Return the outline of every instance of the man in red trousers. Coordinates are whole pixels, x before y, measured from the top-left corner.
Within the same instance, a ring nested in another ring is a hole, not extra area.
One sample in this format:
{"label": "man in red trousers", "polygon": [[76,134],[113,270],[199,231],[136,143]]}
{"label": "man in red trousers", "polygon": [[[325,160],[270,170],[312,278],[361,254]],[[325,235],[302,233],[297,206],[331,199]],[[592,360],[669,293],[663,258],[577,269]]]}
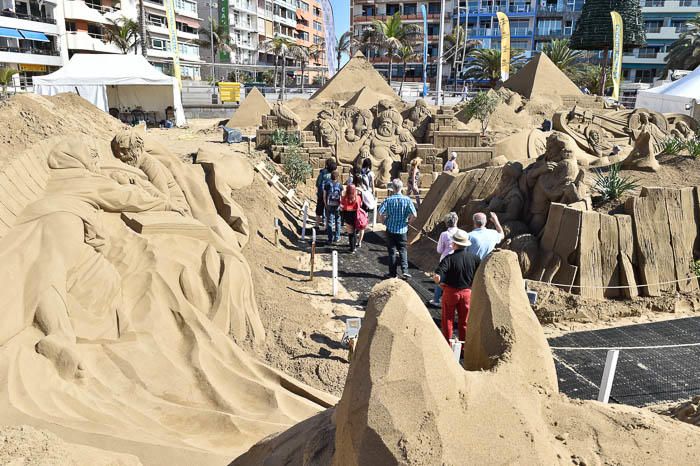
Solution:
{"label": "man in red trousers", "polygon": [[468,233],[462,230],[457,230],[452,237],[452,247],[454,252],[443,259],[436,270],[432,279],[443,288],[441,325],[443,334],[448,341],[452,338],[454,314],[456,309],[458,316],[458,332],[459,340],[463,342],[466,336],[467,320],[470,307],[471,289],[473,280],[480,262],[480,258],[466,249],[471,245]]}

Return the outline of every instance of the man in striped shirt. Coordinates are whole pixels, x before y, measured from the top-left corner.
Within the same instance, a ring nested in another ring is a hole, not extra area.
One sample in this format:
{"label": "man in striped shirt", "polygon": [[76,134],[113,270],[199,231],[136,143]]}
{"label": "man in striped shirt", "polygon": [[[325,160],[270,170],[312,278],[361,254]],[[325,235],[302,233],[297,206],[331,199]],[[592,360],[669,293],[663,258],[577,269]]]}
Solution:
{"label": "man in striped shirt", "polygon": [[392,278],[397,276],[398,261],[396,256],[398,251],[401,262],[401,278],[410,278],[408,271],[407,240],[407,235],[408,225],[417,215],[415,208],[411,199],[402,194],[403,184],[400,179],[394,179],[390,184],[393,194],[387,198],[381,205],[378,212],[386,227],[387,239],[387,246],[389,257],[389,273],[388,277]]}

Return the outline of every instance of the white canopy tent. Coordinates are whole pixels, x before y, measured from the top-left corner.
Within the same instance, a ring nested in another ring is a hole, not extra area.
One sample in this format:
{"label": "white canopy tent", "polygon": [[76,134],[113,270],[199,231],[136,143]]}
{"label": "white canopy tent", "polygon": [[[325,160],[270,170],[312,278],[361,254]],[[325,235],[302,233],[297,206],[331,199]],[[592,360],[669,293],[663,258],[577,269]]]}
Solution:
{"label": "white canopy tent", "polygon": [[107,113],[110,107],[117,108],[133,108],[138,107],[147,112],[154,111],[159,118],[162,114],[164,120],[166,107],[170,106],[174,109],[176,126],[182,126],[186,124],[179,87],[176,79],[162,73],[153,66],[141,55],[88,54],[75,54],[65,66],[57,71],[48,75],[33,78],[35,93],[43,95],[53,95],[66,92],[76,93]]}
{"label": "white canopy tent", "polygon": [[676,81],[645,90],[640,90],[637,95],[635,106],[637,108],[646,108],[664,113],[680,113],[696,117],[700,116],[700,111],[696,110],[700,102],[700,66],[691,73]]}

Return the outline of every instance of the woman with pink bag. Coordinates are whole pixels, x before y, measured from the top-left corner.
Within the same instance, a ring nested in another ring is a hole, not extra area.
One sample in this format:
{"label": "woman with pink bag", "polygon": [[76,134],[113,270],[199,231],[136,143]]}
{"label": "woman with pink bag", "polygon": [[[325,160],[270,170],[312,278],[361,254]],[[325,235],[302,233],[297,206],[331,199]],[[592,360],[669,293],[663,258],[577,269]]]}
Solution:
{"label": "woman with pink bag", "polygon": [[367,213],[361,208],[362,204],[362,199],[354,184],[348,184],[341,199],[341,209],[346,231],[348,233],[350,250],[351,253],[355,253],[357,242],[357,232],[365,229],[367,225]]}

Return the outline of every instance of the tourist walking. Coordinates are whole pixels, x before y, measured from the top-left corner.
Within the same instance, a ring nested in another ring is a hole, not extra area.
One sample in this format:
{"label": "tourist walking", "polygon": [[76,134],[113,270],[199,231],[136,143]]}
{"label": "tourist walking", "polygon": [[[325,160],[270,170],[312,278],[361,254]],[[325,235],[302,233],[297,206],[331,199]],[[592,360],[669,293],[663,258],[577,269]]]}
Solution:
{"label": "tourist walking", "polygon": [[452,245],[453,253],[444,257],[435,271],[433,278],[434,282],[442,287],[443,291],[441,310],[441,330],[448,343],[453,335],[453,322],[456,310],[458,318],[458,340],[464,342],[466,337],[467,321],[470,308],[471,290],[476,271],[481,262],[479,258],[467,249],[471,245],[468,233],[462,230],[457,230],[452,237]]}
{"label": "tourist walking", "polygon": [[326,183],[330,181],[331,173],[337,169],[337,164],[333,158],[328,158],[325,163],[325,167],[320,172],[316,179],[317,201],[315,213],[316,215],[316,225],[320,228],[326,228],[326,222],[324,198],[324,188]]}
{"label": "tourist walking", "polygon": [[[364,158],[361,169],[358,175],[359,179],[359,188],[362,198],[363,203],[362,208],[367,213],[368,218],[372,218],[372,225],[374,229],[374,212],[377,206],[375,188],[374,184],[375,180],[375,176],[372,170],[372,163],[370,158]],[[363,228],[358,235],[358,247],[361,247],[365,231]]]}
{"label": "tourist walking", "polygon": [[486,227],[487,221],[487,217],[484,213],[480,212],[473,215],[473,223],[474,229],[468,234],[471,242],[470,252],[478,256],[480,260],[486,258],[505,237],[502,227],[496,214],[491,211],[490,217],[495,229],[489,229]]}
{"label": "tourist walking", "polygon": [[457,162],[457,152],[451,152],[448,160],[444,165],[443,169],[443,173],[451,173],[455,174],[459,173],[459,168]]}
{"label": "tourist walking", "polygon": [[324,200],[326,219],[326,229],[329,243],[334,243],[340,241],[341,231],[341,225],[340,206],[342,194],[342,184],[338,181],[339,175],[337,170],[331,173],[330,178],[324,185]]}
{"label": "tourist walking", "polygon": [[[455,212],[449,212],[443,220],[447,230],[443,232],[440,235],[437,246],[437,251],[440,255],[440,261],[453,252],[452,245],[452,237],[457,230],[458,216]],[[433,300],[429,301],[429,305],[440,308],[441,304],[442,288],[438,285],[435,285]]]}
{"label": "tourist walking", "polygon": [[421,202],[420,195],[420,166],[423,160],[419,157],[415,157],[410,163],[408,178],[408,190],[407,195],[410,196],[415,195],[416,203],[419,207]]}
{"label": "tourist walking", "polygon": [[[358,223],[358,215],[361,208],[362,200],[354,184],[348,184],[341,199],[340,208],[346,232],[348,234],[349,244],[349,249],[351,253],[355,253],[356,245],[356,235],[358,228],[363,226],[362,224]],[[366,213],[364,219],[364,227],[366,224]]]}
{"label": "tourist walking", "polygon": [[389,258],[389,278],[397,277],[397,269],[399,265],[397,258],[397,252],[400,258],[401,278],[407,279],[411,277],[408,271],[407,236],[408,225],[417,215],[412,200],[408,197],[402,194],[403,188],[403,184],[400,179],[393,179],[389,185],[392,194],[384,200],[379,209],[379,213],[383,222],[386,226],[386,239]]}

